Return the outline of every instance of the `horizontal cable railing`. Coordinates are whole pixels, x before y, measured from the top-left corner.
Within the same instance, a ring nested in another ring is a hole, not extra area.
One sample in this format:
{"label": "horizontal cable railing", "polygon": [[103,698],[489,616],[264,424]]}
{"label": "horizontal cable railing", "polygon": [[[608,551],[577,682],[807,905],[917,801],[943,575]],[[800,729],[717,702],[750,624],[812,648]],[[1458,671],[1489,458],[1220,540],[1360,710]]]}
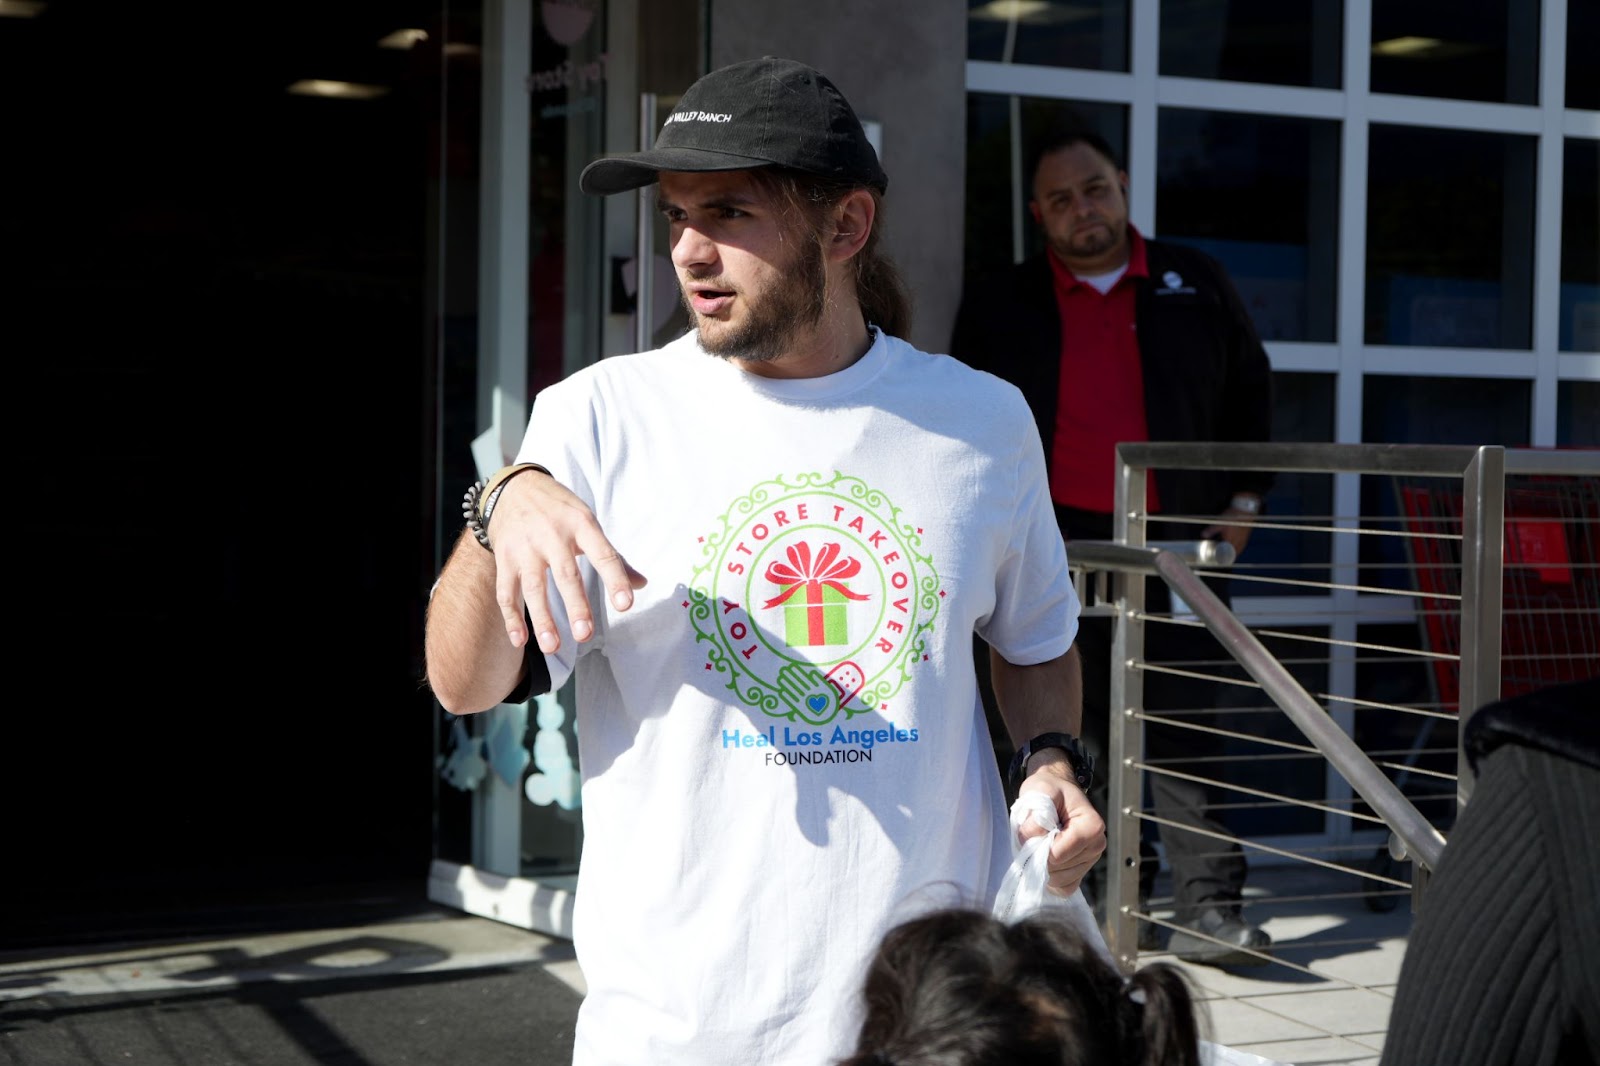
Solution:
{"label": "horizontal cable railing", "polygon": [[[1187,966],[1218,996],[1236,995],[1241,977],[1263,974],[1250,995],[1278,994],[1266,982],[1390,995],[1414,906],[1426,906],[1426,873],[1438,862],[1460,804],[1471,801],[1472,776],[1460,746],[1466,719],[1491,700],[1600,671],[1600,452],[1400,445],[1152,444],[1120,445],[1114,541],[1069,543],[1069,556],[1086,615],[1111,616],[1113,637],[1104,927],[1114,951],[1130,970],[1143,958],[1169,957],[1181,931],[1187,945],[1206,938],[1166,880],[1147,892],[1138,875],[1153,841],[1167,877],[1167,836],[1187,832],[1191,851],[1249,857],[1241,913],[1274,935],[1269,948],[1234,952],[1260,968]],[[1218,515],[1149,514],[1146,505],[1147,470],[1196,468],[1272,472],[1289,491],[1274,491],[1237,559],[1225,541],[1186,540],[1219,523]],[[1202,813],[1224,832],[1196,827],[1185,812],[1152,805],[1147,790],[1157,779],[1204,787],[1210,797]],[[1211,652],[1152,660],[1145,651],[1162,632],[1211,635]],[[1168,691],[1179,680],[1210,694],[1178,705],[1146,706],[1147,683],[1160,678]],[[1142,735],[1155,728],[1189,756],[1147,758]],[[1343,1035],[1359,1050],[1382,1038],[1386,1015]],[[1382,958],[1388,976],[1358,975],[1349,959]]]}

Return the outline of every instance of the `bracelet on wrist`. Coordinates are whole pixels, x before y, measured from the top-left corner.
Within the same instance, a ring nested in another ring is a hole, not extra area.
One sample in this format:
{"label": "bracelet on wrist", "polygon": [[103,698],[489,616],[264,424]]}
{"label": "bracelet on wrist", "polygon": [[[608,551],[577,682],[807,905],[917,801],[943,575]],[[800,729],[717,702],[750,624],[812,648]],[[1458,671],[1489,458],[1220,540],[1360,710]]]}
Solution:
{"label": "bracelet on wrist", "polygon": [[547,468],[535,463],[519,463],[505,467],[498,471],[485,482],[474,482],[468,489],[463,498],[463,515],[474,537],[483,548],[492,552],[493,548],[488,535],[488,524],[494,508],[507,482],[519,474],[533,470],[552,476]]}

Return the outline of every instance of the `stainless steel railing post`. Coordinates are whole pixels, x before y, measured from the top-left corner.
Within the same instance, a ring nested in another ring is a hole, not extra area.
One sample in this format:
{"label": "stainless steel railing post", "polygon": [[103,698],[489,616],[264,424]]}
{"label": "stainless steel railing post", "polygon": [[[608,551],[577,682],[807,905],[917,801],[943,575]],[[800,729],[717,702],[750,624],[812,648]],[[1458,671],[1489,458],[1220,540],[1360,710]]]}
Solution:
{"label": "stainless steel railing post", "polygon": [[[1133,666],[1144,659],[1144,639],[1145,575],[1125,572],[1118,576],[1109,682],[1110,697],[1106,775],[1108,794],[1104,924],[1109,946],[1126,973],[1132,973],[1137,963],[1137,919],[1132,911],[1138,906],[1140,818],[1143,748],[1143,726],[1138,716],[1143,706],[1143,674]],[[1118,455],[1113,534],[1117,543],[1140,548],[1146,543],[1147,467],[1130,465]],[[1085,714],[1100,710],[1085,708]]]}
{"label": "stainless steel railing post", "polygon": [[[1463,474],[1460,643],[1458,737],[1464,739],[1469,718],[1484,705],[1499,698],[1501,683],[1501,656],[1504,560],[1505,449],[1500,446],[1479,447]],[[1457,800],[1463,806],[1469,801],[1475,778],[1467,759],[1462,741],[1458,739]]]}

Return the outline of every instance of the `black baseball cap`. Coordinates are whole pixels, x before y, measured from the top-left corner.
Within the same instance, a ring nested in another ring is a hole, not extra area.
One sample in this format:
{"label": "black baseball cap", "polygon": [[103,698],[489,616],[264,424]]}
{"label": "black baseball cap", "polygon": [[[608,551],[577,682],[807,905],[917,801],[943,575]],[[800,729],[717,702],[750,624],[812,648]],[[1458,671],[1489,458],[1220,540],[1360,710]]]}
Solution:
{"label": "black baseball cap", "polygon": [[612,194],[639,188],[656,181],[660,171],[713,172],[776,166],[885,191],[888,179],[850,104],[830,80],[808,65],[769,56],[720,68],[698,79],[681,97],[650,150],[601,158],[590,163],[580,175],[580,189],[590,194]]}

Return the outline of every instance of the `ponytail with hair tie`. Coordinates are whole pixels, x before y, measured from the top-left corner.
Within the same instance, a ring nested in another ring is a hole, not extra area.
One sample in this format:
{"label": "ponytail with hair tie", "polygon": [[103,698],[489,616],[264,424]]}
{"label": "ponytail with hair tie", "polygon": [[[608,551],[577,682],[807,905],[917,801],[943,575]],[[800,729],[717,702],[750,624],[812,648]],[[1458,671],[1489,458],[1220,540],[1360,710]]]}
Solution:
{"label": "ponytail with hair tie", "polygon": [[1157,964],[1138,970],[1128,980],[1123,997],[1129,1006],[1125,1016],[1130,1023],[1124,1061],[1142,1066],[1201,1066],[1199,1030],[1195,1018],[1193,999],[1181,971],[1168,965]]}

